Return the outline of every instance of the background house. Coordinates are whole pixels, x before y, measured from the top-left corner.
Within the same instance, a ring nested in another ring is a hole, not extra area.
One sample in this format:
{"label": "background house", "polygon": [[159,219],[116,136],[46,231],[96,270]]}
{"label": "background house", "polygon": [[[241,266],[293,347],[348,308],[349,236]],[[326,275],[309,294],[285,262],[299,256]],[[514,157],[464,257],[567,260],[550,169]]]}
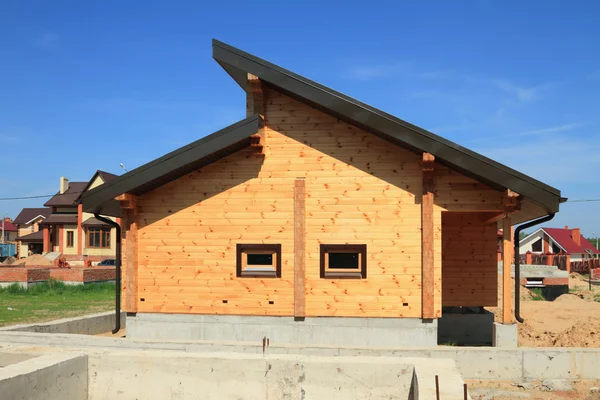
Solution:
{"label": "background house", "polygon": [[2,238],[2,242],[7,243],[16,243],[18,228],[9,217],[4,217],[2,223],[2,227],[4,234]]}
{"label": "background house", "polygon": [[43,228],[43,252],[60,252],[68,259],[80,259],[85,256],[93,260],[100,260],[115,257],[116,240],[114,229],[95,219],[92,214],[84,213],[79,202],[82,193],[97,187],[117,177],[117,175],[98,170],[88,182],[71,182],[65,177],[60,177],[59,192],[44,204],[51,209],[51,213],[41,224]]}
{"label": "background house", "polygon": [[582,236],[579,228],[574,228],[570,229],[566,225],[564,229],[543,227],[534,232],[520,241],[520,250],[522,254],[529,252],[536,254],[546,254],[551,253],[555,254],[562,253],[570,254],[570,262],[584,261],[591,258],[596,258],[600,257],[600,253],[586,238]]}
{"label": "background house", "polygon": [[46,207],[42,208],[24,208],[15,219],[14,222],[18,226],[17,247],[18,257],[22,258],[28,256],[29,252],[33,254],[41,254],[43,250],[43,234],[40,228],[40,224],[51,214],[51,209]]}

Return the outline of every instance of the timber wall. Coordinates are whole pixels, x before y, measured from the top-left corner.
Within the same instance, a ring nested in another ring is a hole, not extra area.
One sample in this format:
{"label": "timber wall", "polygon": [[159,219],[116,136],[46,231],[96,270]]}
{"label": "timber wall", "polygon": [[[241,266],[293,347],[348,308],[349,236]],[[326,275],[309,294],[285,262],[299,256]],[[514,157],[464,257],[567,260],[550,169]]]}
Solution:
{"label": "timber wall", "polygon": [[486,220],[490,218],[490,213],[445,212],[442,216],[442,270],[443,306],[497,306],[498,266],[496,251],[497,247],[497,229],[496,224],[485,224]]}
{"label": "timber wall", "polygon": [[[421,211],[420,200],[422,183],[421,156],[399,147],[272,90],[265,92],[266,101],[265,158],[256,157],[243,150],[152,191],[138,198],[138,312],[292,316],[294,311],[294,203],[294,178],[306,178],[306,316],[421,317]],[[502,194],[437,164],[435,178],[436,194],[434,214],[435,316],[441,316],[442,296],[442,212],[446,210],[479,210],[502,209]],[[320,244],[367,244],[368,279],[319,279],[319,248]],[[235,278],[236,243],[276,243],[282,245],[282,278]],[[489,254],[496,258],[494,246]]]}

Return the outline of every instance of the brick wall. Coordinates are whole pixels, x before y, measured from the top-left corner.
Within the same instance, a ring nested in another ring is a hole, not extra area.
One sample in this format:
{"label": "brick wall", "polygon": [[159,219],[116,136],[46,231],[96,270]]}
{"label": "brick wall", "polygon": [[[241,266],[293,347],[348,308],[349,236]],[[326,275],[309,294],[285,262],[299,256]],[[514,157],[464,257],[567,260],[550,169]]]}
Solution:
{"label": "brick wall", "polygon": [[89,282],[115,280],[116,274],[116,267],[94,267],[88,268],[80,267],[62,268],[43,266],[20,266],[18,267],[0,267],[0,282],[34,282],[45,281],[51,278],[61,281],[78,282]]}
{"label": "brick wall", "polygon": [[0,269],[0,282],[31,282],[44,281],[49,279],[50,275],[49,269],[34,268],[16,267],[4,267]]}
{"label": "brick wall", "polygon": [[91,282],[98,281],[115,280],[116,273],[115,272],[115,267],[93,267],[89,268],[79,267],[73,267],[69,268],[54,268],[50,270],[50,276],[55,279],[60,281],[79,282]]}

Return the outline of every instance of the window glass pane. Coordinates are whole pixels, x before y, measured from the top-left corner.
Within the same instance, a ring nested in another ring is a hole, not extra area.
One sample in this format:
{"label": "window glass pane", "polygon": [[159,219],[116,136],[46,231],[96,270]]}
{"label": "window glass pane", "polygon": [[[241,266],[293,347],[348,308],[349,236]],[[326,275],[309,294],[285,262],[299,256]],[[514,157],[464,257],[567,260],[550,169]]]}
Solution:
{"label": "window glass pane", "polygon": [[541,252],[542,250],[542,239],[539,239],[539,240],[533,243],[532,247],[532,251]]}
{"label": "window glass pane", "polygon": [[273,265],[273,254],[253,254],[249,253],[251,254],[247,254],[247,265],[266,265],[270,266]]}
{"label": "window glass pane", "polygon": [[359,269],[359,253],[328,253],[329,260],[328,267],[332,269],[338,268],[349,269]]}

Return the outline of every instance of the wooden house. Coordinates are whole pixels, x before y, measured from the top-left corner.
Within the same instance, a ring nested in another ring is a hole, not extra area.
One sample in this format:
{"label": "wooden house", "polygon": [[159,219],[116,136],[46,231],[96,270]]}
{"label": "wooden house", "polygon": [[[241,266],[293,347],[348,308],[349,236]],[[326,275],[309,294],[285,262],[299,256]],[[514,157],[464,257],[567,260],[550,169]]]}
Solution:
{"label": "wooden house", "polygon": [[[505,266],[510,269],[513,224],[556,213],[562,199],[558,190],[416,126],[219,41],[213,41],[213,57],[240,86],[247,96],[247,118],[127,173],[83,194],[83,212],[122,218],[123,238],[123,305],[128,314],[128,337],[172,339],[255,340],[269,338],[271,342],[366,345],[436,345],[437,322],[446,307],[497,307],[497,226],[504,227]],[[503,288],[504,324],[512,324],[510,271]]]}

